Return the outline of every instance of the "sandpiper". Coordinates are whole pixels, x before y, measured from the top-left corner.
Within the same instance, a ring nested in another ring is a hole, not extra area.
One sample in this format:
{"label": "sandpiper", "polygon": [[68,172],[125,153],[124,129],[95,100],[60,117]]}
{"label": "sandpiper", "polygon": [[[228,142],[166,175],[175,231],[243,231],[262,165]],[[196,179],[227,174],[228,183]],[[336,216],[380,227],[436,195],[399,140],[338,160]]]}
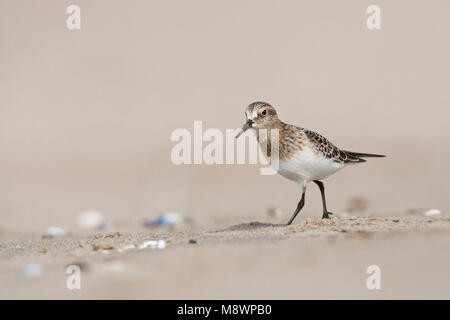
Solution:
{"label": "sandpiper", "polygon": [[270,157],[270,139],[260,139],[258,129],[265,129],[270,132],[271,129],[278,129],[279,139],[279,166],[278,173],[285,177],[298,183],[302,189],[302,196],[293,214],[289,220],[285,225],[290,225],[303,207],[305,202],[305,195],[307,183],[312,181],[317,184],[320,190],[322,198],[323,212],[322,218],[328,218],[332,213],[327,210],[324,185],[321,181],[345,167],[356,163],[367,162],[364,158],[373,157],[383,157],[385,155],[354,152],[342,150],[336,147],[324,137],[313,131],[285,123],[280,120],[274,107],[265,102],[254,102],[247,107],[245,113],[247,121],[237,135],[236,138],[249,129],[256,129],[257,138],[260,144],[268,144],[262,147],[262,151],[266,150],[266,155]]}

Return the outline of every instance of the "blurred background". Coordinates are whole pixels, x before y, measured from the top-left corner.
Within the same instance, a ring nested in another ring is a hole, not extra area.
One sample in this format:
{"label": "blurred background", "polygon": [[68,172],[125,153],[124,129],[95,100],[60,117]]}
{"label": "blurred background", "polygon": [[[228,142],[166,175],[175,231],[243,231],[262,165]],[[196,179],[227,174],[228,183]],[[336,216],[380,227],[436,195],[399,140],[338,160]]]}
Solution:
{"label": "blurred background", "polygon": [[[330,139],[334,144],[347,150],[388,154],[386,159],[371,159],[365,164],[346,169],[325,181],[329,209],[337,213],[344,211],[351,197],[367,198],[378,215],[396,215],[412,208],[449,208],[447,203],[450,153],[449,144],[450,25],[448,1],[375,1],[381,8],[382,30],[371,31],[366,28],[366,9],[373,1],[348,0],[344,1],[212,1],[202,0],[180,1],[60,1],[0,0],[0,228],[13,231],[42,231],[51,224],[71,228],[79,212],[88,209],[100,210],[111,220],[137,220],[170,210],[186,214],[205,226],[229,219],[238,222],[251,220],[265,221],[266,206],[272,205],[283,210],[287,219],[301,195],[297,185],[279,176],[260,176],[258,165],[173,165],[170,159],[172,130],[179,128],[193,129],[193,120],[202,120],[204,128],[239,128],[243,123],[245,106],[256,100],[266,101],[277,107],[281,120],[317,131]],[[320,192],[311,184],[302,218],[321,216]],[[81,30],[68,31],[66,8],[73,3],[81,7]]]}

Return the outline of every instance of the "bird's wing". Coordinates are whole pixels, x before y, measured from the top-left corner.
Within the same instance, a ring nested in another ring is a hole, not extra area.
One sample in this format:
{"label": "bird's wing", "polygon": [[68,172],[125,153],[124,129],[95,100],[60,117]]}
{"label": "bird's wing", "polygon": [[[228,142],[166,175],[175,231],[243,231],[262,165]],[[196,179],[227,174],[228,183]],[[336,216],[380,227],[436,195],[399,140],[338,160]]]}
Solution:
{"label": "bird's wing", "polygon": [[329,159],[341,163],[354,163],[367,162],[356,154],[341,150],[335,146],[328,140],[323,136],[313,131],[306,129],[302,128],[310,142],[320,154]]}

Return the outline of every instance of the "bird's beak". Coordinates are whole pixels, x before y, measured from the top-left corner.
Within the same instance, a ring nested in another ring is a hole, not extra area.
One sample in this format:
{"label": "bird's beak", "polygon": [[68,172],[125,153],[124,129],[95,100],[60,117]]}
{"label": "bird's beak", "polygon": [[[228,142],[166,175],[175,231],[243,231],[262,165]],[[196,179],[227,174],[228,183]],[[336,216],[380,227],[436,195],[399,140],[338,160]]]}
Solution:
{"label": "bird's beak", "polygon": [[248,119],[248,120],[243,126],[236,136],[236,139],[240,137],[244,132],[251,128],[254,123],[255,122],[250,119]]}

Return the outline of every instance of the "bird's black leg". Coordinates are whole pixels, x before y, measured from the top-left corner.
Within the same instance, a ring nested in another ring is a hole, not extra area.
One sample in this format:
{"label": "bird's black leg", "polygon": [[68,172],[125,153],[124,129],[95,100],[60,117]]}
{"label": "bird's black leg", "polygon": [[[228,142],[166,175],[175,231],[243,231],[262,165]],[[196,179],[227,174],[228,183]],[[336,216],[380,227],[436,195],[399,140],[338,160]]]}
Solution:
{"label": "bird's black leg", "polygon": [[288,222],[287,221],[286,226],[290,225],[293,221],[297,215],[303,207],[305,202],[305,191],[303,191],[301,199],[299,202],[295,211]]}
{"label": "bird's black leg", "polygon": [[334,214],[330,212],[329,213],[326,207],[325,193],[324,186],[322,182],[318,180],[314,180],[314,181],[318,186],[321,192],[323,208],[323,214],[322,219],[329,218],[331,218],[328,216]]}

